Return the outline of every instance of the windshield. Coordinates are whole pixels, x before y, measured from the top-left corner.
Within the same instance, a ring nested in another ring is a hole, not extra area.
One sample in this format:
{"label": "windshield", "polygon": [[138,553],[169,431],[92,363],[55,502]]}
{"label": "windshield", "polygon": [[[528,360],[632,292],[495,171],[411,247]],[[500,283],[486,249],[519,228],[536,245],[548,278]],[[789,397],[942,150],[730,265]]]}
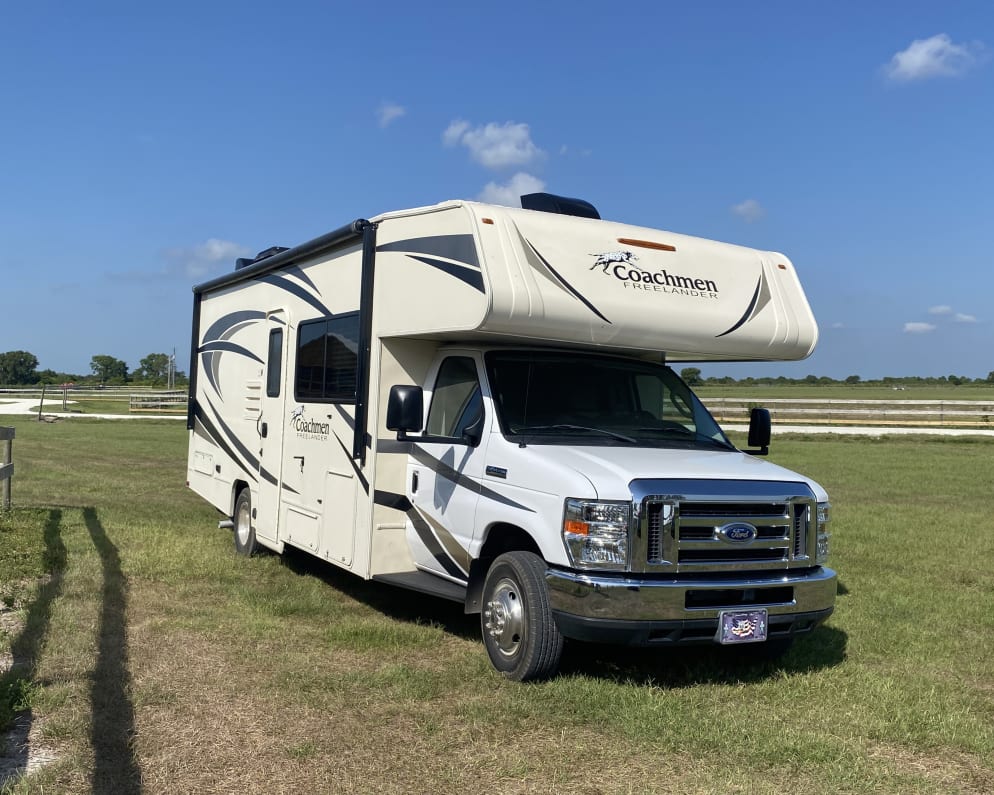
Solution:
{"label": "windshield", "polygon": [[505,436],[532,443],[575,443],[582,438],[584,444],[659,446],[704,446],[733,449],[715,421],[685,383],[669,367],[630,359],[570,352],[493,351],[486,354],[487,370],[500,425]]}

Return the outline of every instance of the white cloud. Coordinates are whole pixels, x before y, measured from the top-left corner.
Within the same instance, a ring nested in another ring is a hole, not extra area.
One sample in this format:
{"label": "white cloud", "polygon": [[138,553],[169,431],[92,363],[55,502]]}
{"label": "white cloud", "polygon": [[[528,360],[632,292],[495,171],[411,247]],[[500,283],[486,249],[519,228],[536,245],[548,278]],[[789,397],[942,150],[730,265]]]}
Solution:
{"label": "white cloud", "polygon": [[738,204],[734,205],[731,209],[732,213],[749,223],[752,223],[759,220],[765,216],[766,211],[758,201],[750,198]]}
{"label": "white cloud", "polygon": [[385,128],[394,121],[406,114],[406,109],[398,104],[383,101],[377,111],[378,123],[381,128]]}
{"label": "white cloud", "polygon": [[469,122],[462,120],[454,120],[443,133],[443,143],[447,146],[463,145],[468,149],[472,158],[485,167],[491,169],[500,169],[511,166],[520,166],[535,162],[544,156],[544,152],[531,141],[529,125],[522,123],[507,122],[503,124],[491,123],[472,127]]}
{"label": "white cloud", "polygon": [[969,314],[960,313],[956,313],[954,317],[954,321],[958,323],[976,323],[978,319],[974,316]]}
{"label": "white cloud", "polygon": [[202,243],[187,247],[170,249],[164,253],[171,264],[167,269],[167,275],[180,275],[192,279],[202,278],[208,274],[220,270],[220,264],[228,265],[233,269],[235,258],[249,256],[250,251],[247,247],[233,242],[215,238],[211,238]]}
{"label": "white cloud", "polygon": [[488,183],[478,197],[479,200],[488,203],[516,207],[520,207],[520,196],[531,193],[544,191],[545,183],[541,180],[527,173],[519,172],[514,175],[506,184]]}
{"label": "white cloud", "polygon": [[917,334],[928,333],[935,330],[936,326],[932,324],[921,322],[906,322],[904,325],[904,332]]}
{"label": "white cloud", "polygon": [[921,40],[915,40],[904,50],[896,53],[885,68],[885,74],[891,80],[899,82],[907,82],[935,77],[953,77],[963,74],[978,63],[984,54],[984,45],[978,42],[955,44],[947,34],[943,33]]}
{"label": "white cloud", "polygon": [[947,305],[939,305],[928,308],[928,314],[933,315],[948,315],[952,313],[952,307]]}

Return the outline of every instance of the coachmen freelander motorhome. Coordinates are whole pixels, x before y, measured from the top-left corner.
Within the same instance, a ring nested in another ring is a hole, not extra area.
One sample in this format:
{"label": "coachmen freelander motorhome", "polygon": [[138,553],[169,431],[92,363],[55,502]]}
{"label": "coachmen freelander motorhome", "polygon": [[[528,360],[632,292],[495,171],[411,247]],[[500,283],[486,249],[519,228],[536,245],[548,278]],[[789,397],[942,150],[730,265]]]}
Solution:
{"label": "coachmen freelander motorhome", "polygon": [[748,450],[739,452],[666,361],[800,359],[811,353],[818,333],[792,263],[782,255],[599,219],[591,204],[535,193],[518,210],[459,200],[360,220],[292,249],[275,248],[237,264],[235,272],[194,288],[188,484],[229,518],[239,553],[296,546],[358,575],[458,600],[481,617],[483,640],[494,666],[514,680],[537,679],[555,673],[565,638],[634,644],[759,643],[778,650],[831,615],[837,575],[826,567],[829,507],[826,491],[809,479],[758,458],[769,442],[769,413],[754,410]]}

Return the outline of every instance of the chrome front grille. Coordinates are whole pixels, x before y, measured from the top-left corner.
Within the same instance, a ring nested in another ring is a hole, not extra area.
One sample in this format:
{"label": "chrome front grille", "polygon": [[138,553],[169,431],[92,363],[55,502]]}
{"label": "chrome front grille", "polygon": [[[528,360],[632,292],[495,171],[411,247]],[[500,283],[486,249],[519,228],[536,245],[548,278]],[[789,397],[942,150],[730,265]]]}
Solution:
{"label": "chrome front grille", "polygon": [[[814,497],[803,484],[761,483],[708,481],[694,483],[693,493],[658,493],[642,497],[639,513],[639,532],[644,535],[645,571],[699,572],[744,569],[778,569],[812,565],[813,552],[810,548],[815,508]],[[746,524],[746,533],[754,536],[743,541],[731,538],[727,528]],[[755,500],[743,499],[737,492],[747,492],[751,489],[760,492]],[[713,494],[723,489],[733,492],[724,500]],[[666,485],[687,485],[693,482],[666,482]],[[778,491],[776,500],[764,492]]]}

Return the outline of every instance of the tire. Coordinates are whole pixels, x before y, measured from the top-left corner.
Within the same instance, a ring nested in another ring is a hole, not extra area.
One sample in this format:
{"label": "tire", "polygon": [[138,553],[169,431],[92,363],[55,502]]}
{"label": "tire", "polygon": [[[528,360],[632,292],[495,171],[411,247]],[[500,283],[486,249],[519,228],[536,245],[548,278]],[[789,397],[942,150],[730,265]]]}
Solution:
{"label": "tire", "polygon": [[258,551],[258,546],[254,528],[252,524],[251,498],[249,488],[244,488],[239,493],[236,499],[233,518],[234,534],[234,543],[236,552],[242,556],[250,557]]}
{"label": "tire", "polygon": [[546,564],[540,557],[530,552],[516,551],[501,554],[489,569],[484,583],[481,625],[484,643],[493,666],[513,681],[530,681],[547,679],[557,672],[563,648],[563,638],[556,625],[552,614],[545,580]]}

